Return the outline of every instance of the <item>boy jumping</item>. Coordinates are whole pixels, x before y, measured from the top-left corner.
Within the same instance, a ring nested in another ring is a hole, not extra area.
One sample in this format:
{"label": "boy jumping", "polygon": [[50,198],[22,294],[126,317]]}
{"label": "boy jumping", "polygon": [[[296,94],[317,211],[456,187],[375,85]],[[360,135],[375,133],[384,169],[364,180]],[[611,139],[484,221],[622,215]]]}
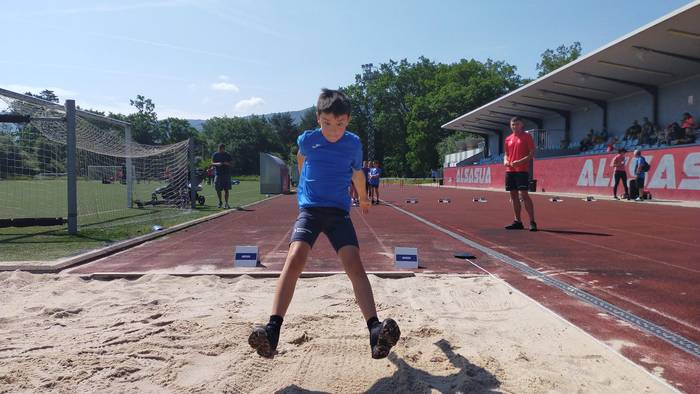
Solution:
{"label": "boy jumping", "polygon": [[317,119],[320,129],[306,131],[297,138],[299,148],[297,156],[300,178],[297,190],[299,214],[293,227],[290,246],[283,270],[277,282],[271,315],[267,325],[255,327],[247,342],[263,357],[272,357],[277,347],[282,323],[293,295],[296,282],[302,272],[313,244],[321,232],[325,233],[337,253],[352,284],[356,299],[369,329],[371,353],[374,359],[386,358],[400,336],[399,327],[393,319],[378,320],[372,290],[360,258],[358,240],[349,215],[350,201],[348,190],[351,180],[358,189],[359,203],[363,214],[367,214],[370,206],[364,186],[366,181],[362,168],[362,146],[358,136],[345,130],[350,120],[351,106],[348,98],[340,91],[323,89],[317,101]]}

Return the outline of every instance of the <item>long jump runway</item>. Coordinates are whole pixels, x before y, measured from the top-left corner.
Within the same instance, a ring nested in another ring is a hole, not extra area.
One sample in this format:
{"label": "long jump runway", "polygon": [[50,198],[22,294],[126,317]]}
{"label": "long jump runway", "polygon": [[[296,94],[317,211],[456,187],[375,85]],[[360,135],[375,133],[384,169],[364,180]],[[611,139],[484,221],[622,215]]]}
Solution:
{"label": "long jump runway", "polygon": [[[430,273],[492,274],[612,347],[630,359],[685,391],[700,386],[700,358],[660,337],[669,332],[695,344],[700,343],[700,294],[696,291],[700,278],[700,210],[639,203],[605,201],[585,202],[575,198],[566,198],[560,203],[552,203],[544,196],[534,196],[540,232],[507,231],[502,228],[513,219],[507,194],[444,188],[388,186],[383,188],[381,197],[390,205],[372,206],[370,215],[364,216],[355,208],[350,212],[359,237],[364,265],[368,272],[401,274],[393,265],[393,247],[410,246],[419,248],[419,272]],[[249,273],[275,276],[281,271],[286,255],[291,228],[297,212],[294,196],[281,196],[253,206],[249,211],[238,211],[76,268],[69,272],[96,277],[126,277],[149,273],[234,275]],[[661,335],[654,335],[594,305],[549,284],[549,279],[582,291],[665,330]],[[342,267],[325,237],[320,235],[305,270],[308,275],[342,271]],[[258,245],[261,257],[261,266],[256,268],[233,268],[234,245]],[[476,257],[470,260],[455,259],[453,254],[465,250]],[[504,262],[508,259],[522,263],[531,273]],[[488,202],[474,203],[472,197],[486,197]],[[418,204],[406,204],[405,198],[416,197]],[[447,232],[483,247],[473,247]],[[451,204],[440,204],[439,198],[450,198]]]}
{"label": "long jump runway", "polygon": [[[156,273],[185,274],[263,274],[276,275],[282,270],[287,253],[292,226],[297,215],[296,198],[292,194],[264,201],[244,211],[233,211],[229,214],[146,243],[136,247],[72,269],[69,273],[92,274],[98,277],[102,274],[108,275]],[[466,261],[454,258],[454,253],[464,249],[464,245],[455,239],[430,229],[418,221],[410,220],[389,206],[372,206],[370,215],[361,215],[356,207],[352,209],[351,216],[359,239],[362,259],[366,270],[370,272],[385,272],[401,274],[394,266],[394,246],[419,246],[420,265],[418,272],[457,273],[482,273]],[[343,272],[342,266],[327,238],[322,234],[316,242],[305,269],[306,273]],[[261,265],[255,268],[240,268],[233,265],[234,250],[236,245],[256,245],[259,249]]]}

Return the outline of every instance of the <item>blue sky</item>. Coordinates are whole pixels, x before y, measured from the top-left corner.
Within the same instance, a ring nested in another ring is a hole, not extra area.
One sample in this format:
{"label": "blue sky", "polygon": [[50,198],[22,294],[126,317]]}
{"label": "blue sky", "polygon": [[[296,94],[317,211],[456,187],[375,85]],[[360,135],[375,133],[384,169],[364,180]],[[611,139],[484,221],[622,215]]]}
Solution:
{"label": "blue sky", "polygon": [[17,91],[54,89],[62,100],[73,97],[81,107],[124,113],[133,113],[128,101],[139,93],[154,100],[159,117],[204,118],[297,110],[313,105],[321,87],[334,88],[352,83],[362,64],[406,58],[413,62],[421,55],[446,64],[465,58],[504,60],[516,66],[520,75],[534,78],[540,54],[546,49],[580,40],[585,54],[690,2],[681,0],[533,1],[500,0],[486,1],[305,1],[152,0],[88,1],[27,0],[2,2],[3,54],[0,58],[0,87]]}

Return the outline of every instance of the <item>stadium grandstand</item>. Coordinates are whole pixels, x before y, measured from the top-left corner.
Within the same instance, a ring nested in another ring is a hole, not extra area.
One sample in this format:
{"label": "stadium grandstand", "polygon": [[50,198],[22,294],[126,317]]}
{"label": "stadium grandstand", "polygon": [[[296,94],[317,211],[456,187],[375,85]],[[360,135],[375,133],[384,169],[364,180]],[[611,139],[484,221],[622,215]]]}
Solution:
{"label": "stadium grandstand", "polygon": [[613,152],[622,147],[629,151],[640,149],[651,165],[646,188],[658,197],[677,200],[700,200],[700,86],[700,3],[693,2],[614,41],[522,87],[443,125],[445,129],[475,133],[484,137],[483,148],[454,160],[455,155],[445,158],[444,181],[446,185],[486,188],[502,188],[503,160],[503,141],[509,133],[509,119],[516,115],[523,119],[537,146],[537,155],[531,177],[538,179],[538,191],[600,194],[607,195],[612,181],[610,162]]}

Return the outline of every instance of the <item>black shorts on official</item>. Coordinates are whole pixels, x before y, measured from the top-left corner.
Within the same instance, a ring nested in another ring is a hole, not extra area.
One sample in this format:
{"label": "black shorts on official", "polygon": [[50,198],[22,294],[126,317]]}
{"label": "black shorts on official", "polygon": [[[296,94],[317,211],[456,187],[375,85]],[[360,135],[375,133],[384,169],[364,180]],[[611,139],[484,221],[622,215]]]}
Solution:
{"label": "black shorts on official", "polygon": [[216,191],[229,190],[231,189],[232,182],[231,181],[231,177],[229,176],[219,176],[217,175],[214,182]]}
{"label": "black shorts on official", "polygon": [[325,233],[336,252],[340,249],[345,246],[351,245],[359,247],[358,240],[349,213],[339,208],[327,207],[312,207],[308,208],[301,208],[293,228],[290,242],[303,241],[307,243],[312,247],[321,232]]}
{"label": "black shorts on official", "polygon": [[529,172],[506,172],[505,183],[505,187],[506,191],[518,190],[523,191],[528,191],[529,187]]}

